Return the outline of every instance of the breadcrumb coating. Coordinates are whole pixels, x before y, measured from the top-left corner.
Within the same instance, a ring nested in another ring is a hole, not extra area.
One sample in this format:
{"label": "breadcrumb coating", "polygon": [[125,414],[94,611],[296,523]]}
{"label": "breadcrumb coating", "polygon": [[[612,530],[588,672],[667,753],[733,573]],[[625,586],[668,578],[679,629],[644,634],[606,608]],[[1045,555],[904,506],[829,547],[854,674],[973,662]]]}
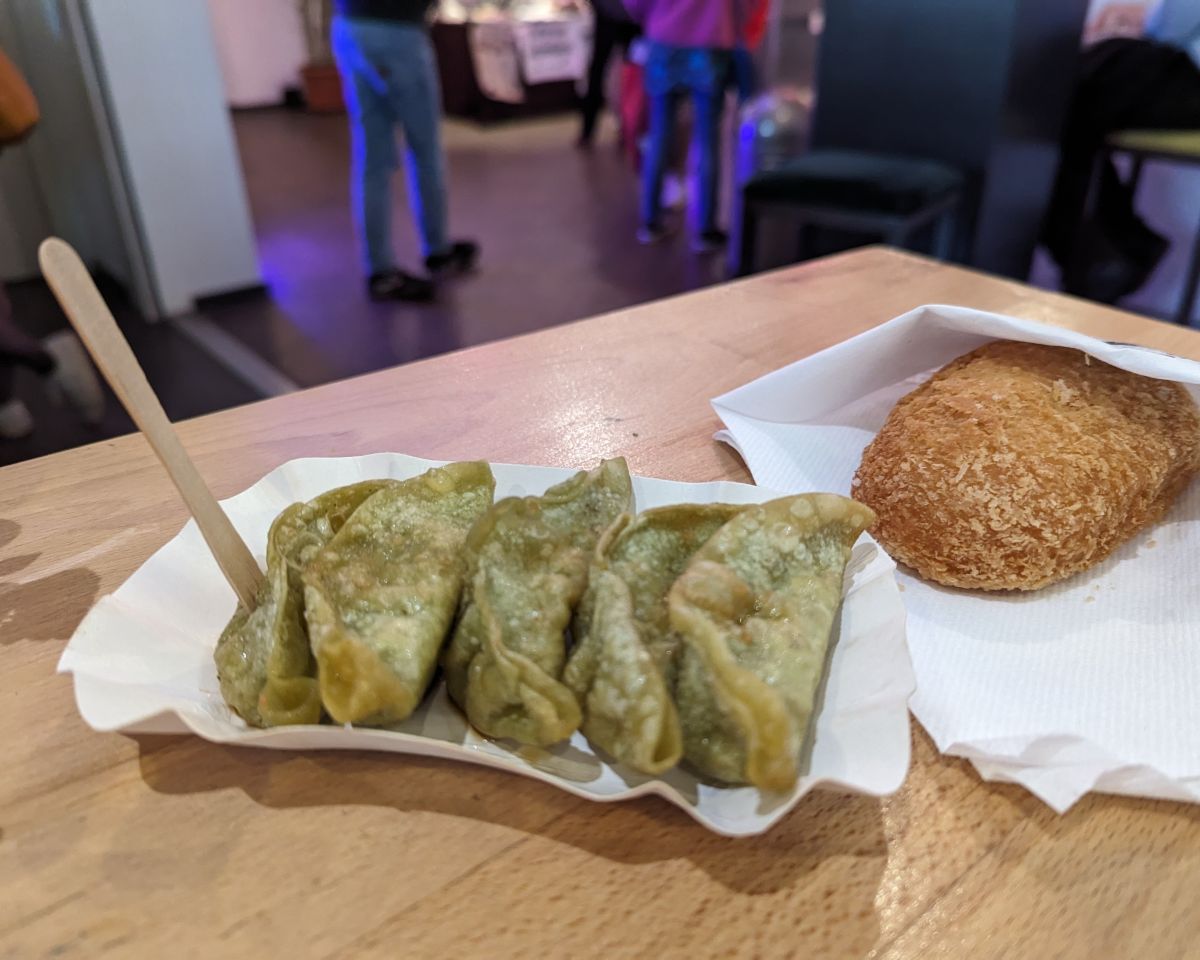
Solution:
{"label": "breadcrumb coating", "polygon": [[1035,590],[1097,564],[1141,528],[1160,519],[1200,467],[1200,413],[1184,386],[1122,371],[1074,349],[998,340],[956,359],[896,404],[880,432],[866,450],[853,482],[853,497],[874,509],[878,519],[871,532],[895,559],[915,569],[922,577],[948,586],[989,590]]}

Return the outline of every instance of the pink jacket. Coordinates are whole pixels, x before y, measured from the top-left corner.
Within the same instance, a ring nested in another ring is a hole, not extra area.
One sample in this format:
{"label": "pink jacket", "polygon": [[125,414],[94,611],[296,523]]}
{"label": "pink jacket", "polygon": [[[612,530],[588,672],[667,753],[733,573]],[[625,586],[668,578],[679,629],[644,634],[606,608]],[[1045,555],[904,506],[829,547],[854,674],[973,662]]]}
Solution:
{"label": "pink jacket", "polygon": [[632,18],[641,24],[648,39],[673,46],[732,49],[743,40],[742,33],[747,17],[750,0],[622,0]]}

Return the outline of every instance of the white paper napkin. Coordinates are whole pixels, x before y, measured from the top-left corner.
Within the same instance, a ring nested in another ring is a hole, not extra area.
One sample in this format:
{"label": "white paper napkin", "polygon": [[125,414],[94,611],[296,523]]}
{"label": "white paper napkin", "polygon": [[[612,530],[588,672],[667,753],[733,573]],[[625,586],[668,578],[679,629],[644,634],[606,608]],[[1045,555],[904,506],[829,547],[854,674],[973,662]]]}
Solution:
{"label": "white paper napkin", "polygon": [[[1008,595],[945,589],[899,571],[908,613],[908,640],[918,684],[910,707],[943,752],[969,758],[984,778],[1019,782],[1061,813],[1090,790],[1200,802],[1200,484],[1196,482],[1162,522],[1136,536],[1102,564],[1063,583],[1030,594]],[[784,491],[825,490],[847,494],[861,455],[897,400],[948,361],[994,338],[1076,347],[1107,363],[1144,375],[1179,381],[1200,401],[1200,364],[1149,349],[1108,343],[1072,331],[959,307],[925,306],[715,399],[712,404],[727,427],[716,436],[738,449],[759,484]]]}

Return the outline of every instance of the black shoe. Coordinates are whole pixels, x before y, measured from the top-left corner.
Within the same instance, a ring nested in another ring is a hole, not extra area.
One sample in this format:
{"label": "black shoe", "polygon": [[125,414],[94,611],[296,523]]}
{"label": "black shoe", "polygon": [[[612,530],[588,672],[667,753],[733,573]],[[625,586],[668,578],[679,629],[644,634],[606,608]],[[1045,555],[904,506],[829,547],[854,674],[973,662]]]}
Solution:
{"label": "black shoe", "polygon": [[645,224],[638,228],[636,235],[638,243],[644,245],[652,245],[660,242],[669,236],[670,232],[662,223],[652,223],[650,224]]}
{"label": "black shoe", "polygon": [[703,253],[716,251],[725,247],[728,242],[728,236],[723,230],[711,229],[705,231],[694,237],[691,242],[691,249],[696,252]]}
{"label": "black shoe", "polygon": [[1150,274],[1135,261],[1122,255],[1115,254],[1090,258],[1086,264],[1074,266],[1065,273],[1062,285],[1064,292],[1100,303],[1113,305],[1142,286]]}
{"label": "black shoe", "polygon": [[435,287],[433,283],[426,279],[414,276],[398,269],[372,274],[368,280],[368,295],[372,301],[392,301],[429,302],[434,299]]}
{"label": "black shoe", "polygon": [[575,145],[578,149],[586,151],[591,149],[594,145],[595,135],[599,113],[587,111],[585,107],[585,112],[581,113],[581,120],[579,132]]}
{"label": "black shoe", "polygon": [[1119,245],[1122,252],[1134,259],[1149,274],[1156,268],[1169,249],[1170,241],[1165,237],[1150,229],[1140,222],[1119,238]]}
{"label": "black shoe", "polygon": [[447,252],[428,256],[424,262],[430,274],[438,279],[466,274],[475,268],[479,255],[479,245],[472,241],[459,241],[452,244]]}
{"label": "black shoe", "polygon": [[1158,262],[1154,259],[1140,261],[1123,252],[1100,231],[1092,231],[1081,239],[1081,249],[1072,250],[1070,263],[1063,272],[1062,285],[1064,292],[1105,304],[1115,304],[1144,285]]}

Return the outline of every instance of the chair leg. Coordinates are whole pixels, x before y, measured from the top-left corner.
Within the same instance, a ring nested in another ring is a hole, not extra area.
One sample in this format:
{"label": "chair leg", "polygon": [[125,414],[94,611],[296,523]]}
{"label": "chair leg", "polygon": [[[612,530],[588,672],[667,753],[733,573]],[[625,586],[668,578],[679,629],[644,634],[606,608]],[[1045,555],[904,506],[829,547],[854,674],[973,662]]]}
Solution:
{"label": "chair leg", "polygon": [[804,262],[812,256],[811,250],[815,249],[818,226],[809,220],[805,219],[800,221],[797,228],[797,240],[796,263]]}
{"label": "chair leg", "polygon": [[956,208],[953,207],[941,215],[937,222],[935,229],[934,246],[933,252],[936,259],[944,262],[949,260],[953,257],[956,228]]}
{"label": "chair leg", "polygon": [[743,198],[743,207],[739,233],[739,251],[737,271],[737,276],[742,277],[747,276],[753,272],[756,264],[756,244],[758,229],[758,218],[756,209],[753,201]]}
{"label": "chair leg", "polygon": [[900,224],[890,228],[885,231],[884,236],[885,242],[890,245],[900,249],[908,249],[908,247],[912,232],[911,226],[906,222],[901,222]]}
{"label": "chair leg", "polygon": [[1085,253],[1088,243],[1088,232],[1096,207],[1102,172],[1111,154],[1108,150],[1101,150],[1093,160],[1088,176],[1088,185],[1083,205],[1079,212],[1079,217],[1072,230],[1073,235],[1066,262],[1060,264],[1060,289],[1069,293],[1078,293],[1071,281],[1074,277],[1081,277],[1087,260]]}
{"label": "chair leg", "polygon": [[1178,308],[1173,318],[1175,323],[1185,326],[1190,324],[1197,293],[1197,285],[1200,281],[1200,230],[1199,228],[1193,242],[1188,269]]}

